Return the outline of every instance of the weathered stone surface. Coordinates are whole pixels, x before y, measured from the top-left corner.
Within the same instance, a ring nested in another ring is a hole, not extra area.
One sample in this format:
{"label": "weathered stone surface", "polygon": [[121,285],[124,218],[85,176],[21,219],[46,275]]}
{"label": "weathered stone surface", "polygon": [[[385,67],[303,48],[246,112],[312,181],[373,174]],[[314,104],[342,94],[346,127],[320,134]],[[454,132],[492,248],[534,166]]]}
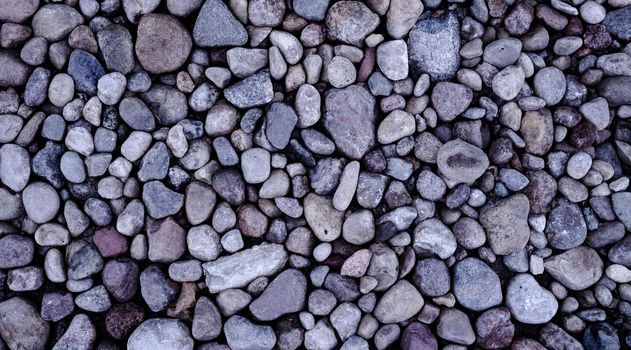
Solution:
{"label": "weathered stone surface", "polygon": [[25,349],[42,350],[46,348],[46,344],[49,334],[50,327],[48,323],[42,319],[37,310],[31,303],[20,297],[14,297],[0,303],[0,335],[10,349]]}
{"label": "weathered stone surface", "polygon": [[479,219],[486,233],[491,248],[495,254],[502,255],[508,255],[523,249],[527,244],[530,237],[530,229],[527,221],[530,209],[530,204],[527,196],[521,194],[517,194],[506,199],[501,200],[496,203],[492,203],[482,209]]}
{"label": "weathered stone surface", "polygon": [[288,259],[288,255],[283,246],[278,244],[262,244],[233,254],[221,257],[215,260],[202,265],[206,276],[206,283],[211,293],[217,293],[230,288],[241,288],[246,286],[255,279],[262,276],[269,276],[274,274],[283,268]]}
{"label": "weathered stone surface", "polygon": [[424,73],[428,73],[433,80],[448,80],[455,76],[460,64],[460,43],[459,32],[460,26],[458,18],[455,12],[451,11],[446,11],[442,16],[434,17],[428,12],[419,18],[409,34],[408,42],[408,51],[412,70],[415,75],[419,76]]}
{"label": "weathered stone surface", "polygon": [[254,300],[249,306],[250,311],[257,320],[264,321],[269,321],[274,320],[286,314],[299,312],[303,307],[306,299],[307,281],[306,277],[299,271],[294,269],[287,269],[282,272],[273,280],[270,283],[260,297]]}
{"label": "weathered stone surface", "polygon": [[571,290],[583,290],[595,284],[602,276],[604,267],[603,262],[597,252],[590,247],[580,246],[575,248],[568,250],[561,254],[553,256],[545,260],[544,265],[546,270],[552,277]]}
{"label": "weathered stone surface", "polygon": [[336,145],[341,152],[352,159],[360,159],[376,144],[375,133],[375,124],[376,118],[375,99],[366,88],[355,85],[342,89],[332,89],[326,92],[325,99],[324,126],[331,136]]}

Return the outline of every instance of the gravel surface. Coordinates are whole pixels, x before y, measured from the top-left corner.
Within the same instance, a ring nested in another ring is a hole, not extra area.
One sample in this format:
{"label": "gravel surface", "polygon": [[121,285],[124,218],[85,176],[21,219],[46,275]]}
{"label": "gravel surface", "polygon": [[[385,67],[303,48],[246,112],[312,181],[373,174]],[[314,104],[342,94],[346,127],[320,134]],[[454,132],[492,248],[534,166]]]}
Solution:
{"label": "gravel surface", "polygon": [[0,0],[0,350],[251,350],[488,349],[615,350],[631,347],[631,0]]}

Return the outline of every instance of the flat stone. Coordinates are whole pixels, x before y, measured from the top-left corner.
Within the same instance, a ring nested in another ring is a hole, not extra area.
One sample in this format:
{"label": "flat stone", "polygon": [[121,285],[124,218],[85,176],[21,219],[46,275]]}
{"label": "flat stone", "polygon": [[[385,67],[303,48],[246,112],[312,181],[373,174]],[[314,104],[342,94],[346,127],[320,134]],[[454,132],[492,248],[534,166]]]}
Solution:
{"label": "flat stone", "polygon": [[152,312],[159,312],[164,310],[167,306],[167,305],[176,300],[180,290],[180,285],[168,278],[158,265],[151,265],[141,272],[139,280],[140,282],[141,295],[144,301]]}
{"label": "flat stone", "polygon": [[540,70],[535,74],[534,81],[534,89],[537,95],[545,100],[547,106],[555,105],[559,103],[565,94],[566,90],[566,80],[562,71],[555,67],[547,67]]}
{"label": "flat stone", "polygon": [[521,52],[522,44],[520,40],[513,38],[504,38],[492,42],[485,47],[483,57],[484,61],[487,62],[500,69],[510,66],[516,62]]}
{"label": "flat stone", "polygon": [[68,327],[63,335],[55,344],[52,349],[57,350],[69,349],[86,350],[92,349],[97,337],[97,331],[94,325],[90,319],[86,314],[77,314],[72,319]]}
{"label": "flat stone", "polygon": [[440,82],[433,88],[431,97],[432,103],[440,120],[446,122],[454,120],[459,115],[465,111],[470,104],[473,98],[473,94],[471,89],[465,85],[448,82]]}
{"label": "flat stone", "polygon": [[23,148],[17,145],[11,144],[5,144],[0,149],[0,179],[4,185],[15,192],[20,192],[27,186],[31,171],[30,162],[30,157],[27,151]]}
{"label": "flat stone", "polygon": [[151,73],[158,74],[174,71],[181,67],[186,60],[192,48],[192,40],[186,28],[174,17],[163,14],[149,14],[142,17],[138,26],[137,38],[135,44],[135,51],[139,61],[144,68]]}
{"label": "flat stone", "polygon": [[153,114],[151,111],[141,99],[134,97],[126,97],[119,103],[119,113],[124,122],[128,124],[133,130],[148,131],[152,131],[155,127],[155,119]]}
{"label": "flat stone", "polygon": [[571,290],[583,290],[595,284],[601,277],[603,273],[603,263],[597,252],[590,247],[580,246],[546,259],[544,263],[545,269],[552,277]]}
{"label": "flat stone", "polygon": [[212,187],[219,196],[228,203],[232,205],[241,205],[245,199],[245,184],[244,180],[239,172],[233,169],[222,169],[212,175]]}
{"label": "flat stone", "polygon": [[206,283],[211,293],[217,293],[230,288],[240,288],[244,287],[257,278],[263,276],[269,276],[274,274],[283,268],[288,258],[287,253],[282,245],[276,244],[263,244],[229,255],[221,257],[215,260],[202,265],[206,276]]}
{"label": "flat stone", "polygon": [[337,147],[343,154],[352,159],[361,159],[366,152],[375,145],[375,121],[376,117],[375,104],[375,100],[368,90],[357,85],[353,85],[342,89],[334,89],[328,90],[325,96],[325,107],[324,126],[331,136]]}
{"label": "flat stone", "polygon": [[529,274],[518,274],[511,279],[507,288],[506,297],[506,303],[512,314],[519,322],[530,324],[542,324],[551,320],[556,314],[558,307],[558,303],[554,295],[546,289],[540,286],[533,276]]}
{"label": "flat stone", "polygon": [[438,321],[436,332],[439,337],[451,342],[463,345],[472,345],[475,341],[476,337],[468,317],[465,313],[455,308],[447,308],[442,310]]}
{"label": "flat stone", "polygon": [[444,144],[439,148],[437,155],[437,162],[438,168],[443,175],[452,181],[458,183],[472,183],[481,176],[485,172],[489,165],[489,161],[487,156],[482,150],[475,146],[465,142],[459,139],[455,139]]}
{"label": "flat stone", "polygon": [[274,280],[272,280],[262,294],[249,305],[249,310],[255,318],[261,321],[269,321],[274,320],[286,314],[295,313],[301,310],[305,303],[307,287],[307,279],[300,271],[293,269],[283,270]]}
{"label": "flat stone", "polygon": [[168,218],[164,220],[153,222],[147,226],[148,257],[150,261],[165,263],[173,262],[177,260],[182,256],[186,249],[185,236],[185,230],[177,224],[173,219]]}
{"label": "flat stone", "polygon": [[205,296],[201,296],[196,302],[193,323],[191,329],[193,337],[198,340],[205,341],[213,340],[221,334],[222,326],[221,314],[213,302]]}
{"label": "flat stone", "polygon": [[404,40],[394,40],[386,42],[379,45],[377,49],[377,63],[382,73],[389,79],[393,81],[401,80],[407,78],[408,74],[408,51],[407,46]]}
{"label": "flat stone", "polygon": [[426,72],[435,81],[449,80],[455,76],[460,64],[460,24],[457,16],[454,11],[446,11],[441,16],[435,17],[428,12],[420,16],[414,26],[409,33],[408,44],[409,61],[413,72],[416,77]]}
{"label": "flat stone", "polygon": [[519,193],[508,198],[489,205],[482,209],[480,215],[480,222],[485,231],[492,250],[495,254],[502,255],[508,255],[516,252],[524,248],[530,239],[530,229],[528,223],[528,217],[530,209],[530,204],[527,196]]}
{"label": "flat stone", "polygon": [[392,0],[390,3],[386,17],[386,28],[389,35],[396,39],[401,39],[410,31],[421,14],[424,8],[423,3],[419,0]]}
{"label": "flat stone", "polygon": [[291,134],[298,120],[296,113],[292,107],[283,103],[273,103],[267,108],[266,117],[266,127],[265,129],[266,135],[271,145],[278,149],[283,149],[288,145]]}
{"label": "flat stone", "polygon": [[161,125],[172,125],[186,118],[188,111],[188,104],[186,95],[182,92],[171,86],[157,84],[150,87],[152,88],[142,94],[142,98],[147,104]]}
{"label": "flat stone", "polygon": [[27,215],[36,223],[44,223],[53,219],[59,210],[60,202],[59,196],[53,187],[43,182],[36,182],[28,185],[24,190],[22,194],[22,199]]}
{"label": "flat stone", "polygon": [[29,18],[38,10],[39,0],[28,0],[24,1],[16,0],[4,0],[0,2],[0,21],[4,22],[21,23],[25,21]]}
{"label": "flat stone", "polygon": [[221,0],[207,0],[200,11],[195,22],[193,33],[193,38],[197,46],[206,47],[241,46],[246,44],[248,38],[248,34],[242,24],[238,21],[225,3]]}

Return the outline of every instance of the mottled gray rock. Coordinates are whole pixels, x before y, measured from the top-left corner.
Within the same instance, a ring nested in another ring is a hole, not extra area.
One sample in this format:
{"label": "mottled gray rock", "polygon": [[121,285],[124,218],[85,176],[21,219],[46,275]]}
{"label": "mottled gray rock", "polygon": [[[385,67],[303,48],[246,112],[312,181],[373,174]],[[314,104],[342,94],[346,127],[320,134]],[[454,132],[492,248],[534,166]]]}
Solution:
{"label": "mottled gray rock", "polygon": [[250,311],[255,318],[262,321],[269,321],[277,319],[283,315],[300,311],[303,307],[305,302],[307,287],[307,279],[300,271],[293,269],[283,270],[274,280],[273,279],[262,294],[249,305]]}
{"label": "mottled gray rock", "polygon": [[331,201],[329,198],[310,193],[305,198],[303,203],[304,207],[304,217],[318,239],[324,242],[330,242],[338,238],[341,234],[344,215],[344,212],[336,210],[333,206]]}
{"label": "mottled gray rock", "polygon": [[585,240],[587,236],[587,226],[580,208],[577,204],[561,199],[557,205],[551,210],[547,218],[545,231],[549,245],[554,248],[564,250],[570,249],[581,245]]}
{"label": "mottled gray rock", "polygon": [[407,41],[410,64],[415,77],[425,73],[429,74],[432,80],[448,80],[455,76],[460,64],[460,26],[458,18],[455,12],[451,11],[447,11],[439,17],[434,17],[428,12],[422,15],[411,30]]}
{"label": "mottled gray rock", "polygon": [[14,144],[4,144],[0,149],[0,181],[6,186],[15,192],[22,191],[26,186],[30,177],[31,170],[30,163],[30,157],[27,151],[23,148]]}
{"label": "mottled gray rock", "polygon": [[273,97],[273,88],[270,76],[269,71],[265,70],[246,78],[239,82],[230,86],[224,90],[224,97],[232,104],[238,108],[242,108],[243,109],[263,105],[269,103]]}
{"label": "mottled gray rock", "polygon": [[240,46],[246,44],[248,38],[248,34],[243,26],[234,16],[226,4],[220,0],[207,0],[204,4],[197,17],[193,31],[193,39],[198,46],[207,47]]}
{"label": "mottled gray rock", "polygon": [[262,244],[233,254],[221,257],[213,261],[202,264],[206,277],[208,289],[212,293],[217,293],[230,288],[241,288],[246,286],[255,279],[262,276],[269,276],[274,274],[283,268],[288,258],[287,253],[282,245],[276,244]]}
{"label": "mottled gray rock", "polygon": [[362,46],[364,39],[378,27],[380,21],[378,15],[374,13],[364,4],[358,1],[341,1],[333,4],[328,10],[325,22],[329,39],[345,43],[356,46]]}
{"label": "mottled gray rock", "polygon": [[142,198],[148,213],[152,217],[156,219],[160,219],[177,213],[182,207],[184,203],[184,195],[171,190],[165,186],[161,181],[152,181],[147,183],[143,187]]}
{"label": "mottled gray rock", "polygon": [[438,168],[443,175],[452,181],[458,183],[472,183],[482,175],[489,165],[489,161],[487,156],[482,150],[477,147],[459,139],[455,139],[444,144],[439,148],[436,160]]}
{"label": "mottled gray rock", "polygon": [[401,280],[391,287],[382,297],[379,301],[374,311],[375,318],[383,323],[395,323],[402,322],[412,317],[420,311],[424,305],[424,301],[421,295],[415,287],[405,280]]}
{"label": "mottled gray rock", "polygon": [[201,341],[208,341],[216,338],[221,334],[222,326],[221,314],[213,302],[205,296],[201,296],[196,302],[193,321],[191,330],[194,338]]}
{"label": "mottled gray rock", "polygon": [[558,302],[552,293],[539,285],[533,276],[529,274],[518,274],[511,279],[508,285],[506,295],[506,303],[512,314],[518,321],[528,324],[542,324],[551,320],[557,312],[558,306]]}
{"label": "mottled gray rock", "polygon": [[298,120],[296,113],[292,107],[286,104],[280,103],[273,103],[267,108],[266,115],[266,126],[265,130],[267,138],[272,146],[278,149],[283,149],[288,145],[291,134]]}
{"label": "mottled gray rock", "polygon": [[0,85],[17,87],[26,84],[30,73],[30,68],[16,55],[8,51],[0,50]]}
{"label": "mottled gray rock", "polygon": [[454,271],[453,291],[456,298],[461,305],[468,309],[475,311],[482,311],[502,303],[503,297],[499,278],[495,272],[486,264],[482,261],[474,258],[465,258],[456,264]]}
{"label": "mottled gray rock", "polygon": [[229,318],[224,325],[224,331],[228,344],[232,350],[271,350],[274,346],[277,340],[272,327],[263,325],[258,325],[251,322],[246,318],[236,315]]}
{"label": "mottled gray rock", "polygon": [[136,328],[127,341],[127,349],[132,350],[142,350],[146,349],[163,350],[179,349],[184,350],[193,350],[194,342],[190,336],[188,327],[181,320],[166,318],[153,318],[145,321]]}
{"label": "mottled gray rock", "polygon": [[77,314],[73,319],[63,335],[55,344],[52,349],[55,350],[88,350],[92,349],[97,337],[97,331],[94,325],[90,319],[86,314]]}
{"label": "mottled gray rock", "polygon": [[530,205],[527,195],[519,194],[510,197],[488,205],[481,210],[480,215],[480,223],[484,228],[492,250],[495,254],[502,255],[508,255],[518,251],[525,247],[529,240],[530,236],[530,229],[527,221],[530,209]]}
{"label": "mottled gray rock", "polygon": [[568,250],[561,254],[553,256],[545,260],[544,264],[546,272],[566,287],[572,290],[583,290],[595,284],[602,276],[604,267],[603,262],[596,251],[591,248],[583,246],[580,246],[575,248]]}
{"label": "mottled gray rock", "polygon": [[375,145],[375,121],[376,117],[375,104],[375,100],[368,90],[357,85],[353,85],[342,89],[332,89],[327,92],[325,98],[325,105],[324,126],[331,136],[337,147],[343,154],[353,159],[361,159],[365,153]]}
{"label": "mottled gray rock", "polygon": [[140,275],[140,289],[143,300],[152,312],[159,312],[165,309],[168,304],[176,300],[180,290],[180,285],[168,278],[158,265],[149,265]]}
{"label": "mottled gray rock", "polygon": [[148,71],[155,74],[159,74],[173,71],[178,69],[186,60],[192,47],[192,40],[186,29],[176,18],[169,15],[161,14],[149,14],[142,17],[139,23],[137,31],[137,38],[135,44],[135,51],[138,59],[142,66]]}
{"label": "mottled gray rock", "polygon": [[58,41],[64,38],[76,27],[84,22],[83,16],[72,7],[64,4],[49,4],[40,8],[35,15],[32,22],[33,31],[36,36],[42,37],[51,42]]}
{"label": "mottled gray rock", "polygon": [[111,24],[96,33],[97,41],[107,68],[111,71],[116,71],[125,74],[130,73],[134,65],[134,44],[130,33],[125,27],[115,24]]}
{"label": "mottled gray rock", "polygon": [[48,322],[44,321],[39,314],[37,310],[31,303],[20,297],[14,297],[0,303],[0,335],[10,349],[26,349],[41,350],[45,349],[50,330]]}

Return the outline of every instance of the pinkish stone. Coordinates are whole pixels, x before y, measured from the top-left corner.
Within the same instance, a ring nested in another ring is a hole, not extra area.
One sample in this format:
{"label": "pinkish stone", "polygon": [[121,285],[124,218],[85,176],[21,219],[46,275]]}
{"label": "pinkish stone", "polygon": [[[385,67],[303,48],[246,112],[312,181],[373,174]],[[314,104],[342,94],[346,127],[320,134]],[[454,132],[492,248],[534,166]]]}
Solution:
{"label": "pinkish stone", "polygon": [[372,254],[368,249],[361,249],[352,254],[344,263],[341,268],[341,275],[346,276],[357,277],[361,277],[365,274],[367,269],[369,265]]}
{"label": "pinkish stone", "polygon": [[154,262],[169,263],[177,260],[183,255],[186,249],[186,239],[185,230],[170,217],[160,221],[156,221],[148,225],[147,231],[148,245],[148,256],[149,260]]}
{"label": "pinkish stone", "polygon": [[118,232],[114,227],[110,226],[95,231],[93,238],[94,243],[97,247],[100,253],[104,257],[112,257],[117,256],[124,253],[128,250],[128,243],[125,237]]}
{"label": "pinkish stone", "polygon": [[489,310],[480,315],[475,324],[476,332],[478,335],[477,344],[485,349],[496,349],[508,347],[511,343],[514,335],[515,328],[511,320],[511,314],[507,307],[501,307]]}
{"label": "pinkish stone", "polygon": [[419,322],[413,322],[407,326],[401,338],[401,349],[406,350],[414,350],[418,349],[429,350],[438,350],[437,340],[429,327]]}

